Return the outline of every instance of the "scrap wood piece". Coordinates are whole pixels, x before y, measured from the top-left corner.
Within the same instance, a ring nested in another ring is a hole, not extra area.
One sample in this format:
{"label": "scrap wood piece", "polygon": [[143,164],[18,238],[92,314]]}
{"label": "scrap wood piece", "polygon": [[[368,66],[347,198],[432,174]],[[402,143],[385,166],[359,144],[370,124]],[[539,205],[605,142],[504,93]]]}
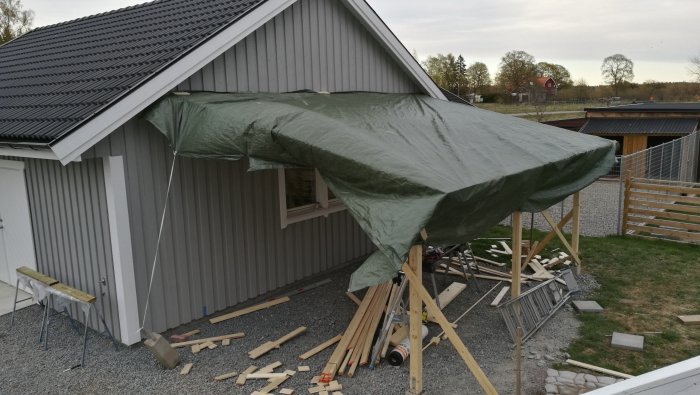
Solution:
{"label": "scrap wood piece", "polygon": [[269,384],[258,391],[262,394],[268,394],[278,388],[283,382],[287,380],[290,376],[285,375],[284,377],[274,378],[276,379],[271,380]]}
{"label": "scrap wood piece", "polygon": [[616,371],[585,363],[570,359],[567,359],[565,362],[570,365],[579,367],[583,368],[608,375],[622,378],[626,379],[635,377],[634,376]]}
{"label": "scrap wood piece", "polygon": [[305,360],[317,354],[334,344],[340,341],[342,337],[342,333],[322,343],[308,351],[300,355],[298,358],[302,360]]}
{"label": "scrap wood piece", "polygon": [[249,367],[240,374],[236,381],[236,385],[240,386],[244,385],[247,379],[247,375],[256,371],[257,367],[253,365]]}
{"label": "scrap wood piece", "polygon": [[215,381],[222,381],[233,377],[237,375],[238,373],[235,371],[231,371],[231,372],[219,375],[215,377],[214,378]]}
{"label": "scrap wood piece", "polygon": [[296,373],[296,371],[287,369],[283,373],[289,376],[294,376]]}
{"label": "scrap wood piece", "polygon": [[261,371],[247,374],[246,380],[270,379],[275,379],[284,377],[288,377],[288,375],[284,373],[264,372],[259,372]]}
{"label": "scrap wood piece", "polygon": [[347,292],[346,295],[355,303],[359,306],[361,303],[360,299],[353,293],[351,292]]}
{"label": "scrap wood piece", "polygon": [[237,333],[207,338],[188,341],[176,343],[171,343],[171,346],[175,348],[189,346],[197,344],[204,344],[202,343],[221,341],[225,339],[236,339],[244,337],[245,335],[242,331]]}
{"label": "scrap wood piece", "polygon": [[256,359],[261,356],[276,348],[278,348],[284,343],[301,334],[305,332],[307,328],[303,326],[296,329],[284,336],[274,341],[269,341],[254,349],[247,353],[251,359]]}
{"label": "scrap wood piece", "polygon": [[196,344],[191,346],[191,352],[194,354],[196,354],[200,352],[201,350],[201,348],[199,344]]}
{"label": "scrap wood piece", "polygon": [[499,243],[503,246],[504,250],[507,254],[512,255],[512,251],[510,247],[509,247],[505,241],[500,241]]}
{"label": "scrap wood piece", "polygon": [[297,367],[297,371],[300,372],[305,372],[310,371],[310,367],[309,366],[301,365]]}
{"label": "scrap wood piece", "polygon": [[291,395],[293,394],[295,390],[294,389],[284,388],[279,391],[281,395]]}
{"label": "scrap wood piece", "polygon": [[172,342],[182,342],[187,340],[188,338],[200,333],[200,329],[196,329],[182,334],[171,334],[170,338]]}
{"label": "scrap wood piece", "polygon": [[186,363],[180,372],[180,375],[186,375],[189,373],[193,366],[193,363]]}
{"label": "scrap wood piece", "polygon": [[204,346],[211,350],[212,349],[216,348],[217,346],[214,342],[210,341],[206,341],[208,342],[202,344],[202,346]]}
{"label": "scrap wood piece", "polygon": [[214,324],[217,323],[234,318],[260,310],[269,308],[276,305],[287,302],[291,299],[287,296],[282,297],[256,305],[252,306],[229,313],[210,319],[210,323]]}
{"label": "scrap wood piece", "polygon": [[506,264],[504,263],[498,262],[484,258],[476,256],[474,256],[474,260],[475,259],[482,262],[490,264],[495,266],[502,267],[506,266]]}
{"label": "scrap wood piece", "polygon": [[277,361],[270,364],[269,364],[258,370],[258,372],[265,372],[269,373],[272,372],[274,372],[272,371],[283,364],[279,361]]}
{"label": "scrap wood piece", "polygon": [[230,344],[230,339],[223,339],[221,344],[223,345],[221,346],[229,346]]}
{"label": "scrap wood piece", "polygon": [[688,325],[700,325],[700,315],[681,315],[677,316],[682,323]]}
{"label": "scrap wood piece", "polygon": [[[464,283],[457,282],[453,282],[444,290],[438,295],[438,299],[440,303],[438,305],[443,309],[447,306],[462,292],[466,289],[467,285]],[[435,317],[431,314],[427,314],[427,321],[435,322]]]}
{"label": "scrap wood piece", "polygon": [[[525,269],[530,261],[534,256],[538,254],[549,244],[556,234],[553,228],[548,233],[536,246],[535,248],[531,250],[526,259],[526,264],[521,268],[521,272]],[[555,227],[561,230],[572,219],[573,215],[573,208],[561,220]]]}
{"label": "scrap wood piece", "polygon": [[501,289],[501,290],[497,295],[495,299],[492,301],[490,305],[493,306],[497,306],[503,298],[510,288],[509,286],[506,286]]}
{"label": "scrap wood piece", "polygon": [[579,265],[581,264],[581,260],[577,253],[570,244],[556,224],[554,222],[547,210],[543,210],[542,214],[546,220],[552,228],[561,242],[564,246],[569,252],[574,260]]}

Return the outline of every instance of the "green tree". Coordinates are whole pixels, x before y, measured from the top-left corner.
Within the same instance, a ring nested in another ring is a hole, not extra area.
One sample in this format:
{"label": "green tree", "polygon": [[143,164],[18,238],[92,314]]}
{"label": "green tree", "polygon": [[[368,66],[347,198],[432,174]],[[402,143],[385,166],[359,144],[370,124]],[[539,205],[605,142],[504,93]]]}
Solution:
{"label": "green tree", "polygon": [[615,54],[605,58],[601,66],[601,71],[603,78],[614,90],[614,96],[619,96],[619,88],[626,83],[631,82],[634,77],[633,66],[634,66],[633,61],[621,54]]}
{"label": "green tree", "polygon": [[573,82],[570,75],[569,71],[562,65],[545,62],[540,62],[536,64],[536,71],[538,76],[550,77],[555,81],[559,89],[564,89],[573,86]]}
{"label": "green tree", "polygon": [[517,50],[508,52],[503,56],[499,66],[499,70],[496,76],[496,82],[506,93],[529,90],[531,79],[536,75],[535,57],[523,51]]}
{"label": "green tree", "polygon": [[457,58],[451,53],[446,55],[438,54],[435,56],[429,56],[423,64],[427,72],[437,85],[442,88],[454,93],[460,92],[460,88],[466,87],[463,69],[464,58],[461,59],[462,66],[460,66],[460,61],[461,55]]}
{"label": "green tree", "polygon": [[32,26],[34,17],[34,12],[31,10],[25,10],[20,0],[0,0],[0,45],[13,39],[14,38],[23,34],[30,30]]}
{"label": "green tree", "polygon": [[491,85],[491,80],[487,65],[481,62],[474,62],[466,69],[465,74],[466,82],[468,86],[471,93],[476,93],[481,94]]}

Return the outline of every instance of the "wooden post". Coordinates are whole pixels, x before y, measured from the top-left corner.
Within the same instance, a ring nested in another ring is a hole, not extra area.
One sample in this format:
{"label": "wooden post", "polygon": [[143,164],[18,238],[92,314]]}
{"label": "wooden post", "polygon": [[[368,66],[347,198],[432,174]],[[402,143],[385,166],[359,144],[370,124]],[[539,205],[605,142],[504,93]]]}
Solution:
{"label": "wooden post", "polygon": [[410,317],[409,328],[410,350],[410,382],[409,393],[412,395],[419,395],[423,393],[423,385],[422,381],[423,375],[422,352],[422,321],[423,307],[420,294],[418,289],[423,287],[422,281],[422,246],[417,244],[411,247],[409,253],[408,266],[420,281],[409,281],[409,301]]}
{"label": "wooden post", "polygon": [[512,278],[511,295],[513,299],[520,295],[521,287],[521,264],[522,259],[521,255],[522,235],[522,214],[520,211],[512,212]]}
{"label": "wooden post", "polygon": [[624,199],[622,217],[622,232],[621,232],[623,236],[627,233],[627,221],[630,202],[631,178],[629,171],[625,178],[624,195]]}
{"label": "wooden post", "polygon": [[[572,248],[576,254],[580,257],[579,244],[580,222],[580,191],[573,194],[572,213],[573,211],[572,226],[572,240],[571,244]],[[576,267],[576,273],[579,274],[581,273],[581,263],[578,263]]]}

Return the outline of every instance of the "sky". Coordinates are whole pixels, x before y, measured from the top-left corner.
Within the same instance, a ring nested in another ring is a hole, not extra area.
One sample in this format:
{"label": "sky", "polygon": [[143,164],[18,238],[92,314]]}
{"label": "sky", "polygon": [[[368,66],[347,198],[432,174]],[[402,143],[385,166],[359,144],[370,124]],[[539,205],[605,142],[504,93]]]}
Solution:
{"label": "sky", "polygon": [[[688,81],[692,79],[688,72],[689,58],[700,55],[700,1],[694,0],[467,0],[369,0],[370,4],[409,50],[417,53],[420,59],[439,53],[462,54],[468,64],[477,61],[487,64],[492,76],[496,73],[501,57],[510,50],[524,50],[540,61],[561,64],[569,70],[574,80],[583,79],[590,85],[601,84],[600,66],[605,56],[620,53],[634,61],[635,82],[654,81]],[[43,26],[141,3],[141,0],[23,0],[24,7],[35,11],[35,26]]]}

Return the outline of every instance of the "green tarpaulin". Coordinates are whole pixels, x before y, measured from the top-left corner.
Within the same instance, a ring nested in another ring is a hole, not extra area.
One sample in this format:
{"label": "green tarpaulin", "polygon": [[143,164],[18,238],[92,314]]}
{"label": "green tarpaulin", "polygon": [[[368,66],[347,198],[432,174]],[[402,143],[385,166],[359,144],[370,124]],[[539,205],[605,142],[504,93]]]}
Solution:
{"label": "green tarpaulin", "polygon": [[201,158],[239,159],[248,155],[252,167],[288,166],[317,168],[331,189],[379,249],[353,275],[350,288],[357,289],[384,281],[396,274],[421,229],[426,228],[430,244],[441,245],[469,241],[496,224],[513,211],[541,211],[591,183],[609,171],[614,161],[614,143],[607,140],[421,95],[360,93],[328,94],[306,93],[274,94],[228,94],[200,93],[187,96],[170,96],[159,101],[144,116],[165,135],[178,155]]}

